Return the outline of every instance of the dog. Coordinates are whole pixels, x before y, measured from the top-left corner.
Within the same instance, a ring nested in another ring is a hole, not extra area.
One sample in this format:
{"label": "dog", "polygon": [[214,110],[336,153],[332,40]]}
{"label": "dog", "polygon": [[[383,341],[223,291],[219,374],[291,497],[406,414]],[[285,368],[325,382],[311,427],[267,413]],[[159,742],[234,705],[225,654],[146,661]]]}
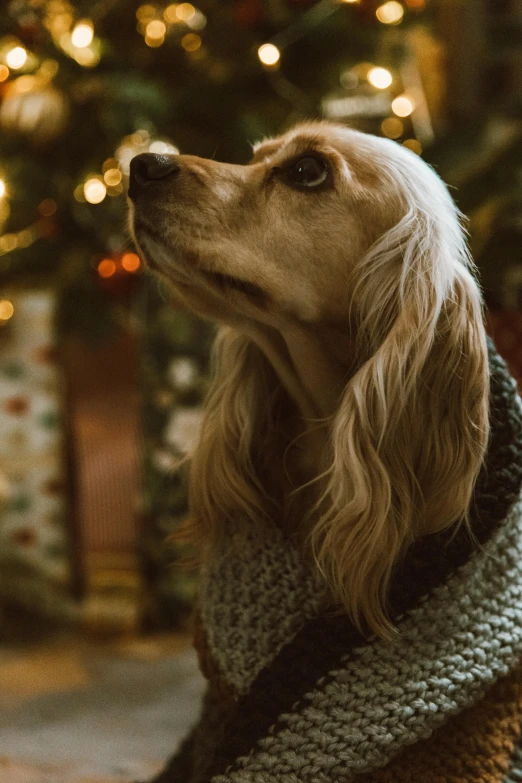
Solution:
{"label": "dog", "polygon": [[[521,519],[522,419],[514,383],[485,332],[483,300],[460,214],[441,179],[418,155],[392,141],[326,122],[308,122],[255,146],[249,165],[232,165],[187,155],[137,155],[130,164],[130,225],[139,253],[152,271],[168,282],[174,301],[219,325],[213,352],[213,376],[197,445],[188,457],[190,521],[184,531],[198,553],[203,571],[195,635],[202,668],[210,682],[200,722],[158,780],[163,782],[332,781],[483,781],[495,763],[499,783],[512,761],[522,706],[518,665],[522,654],[522,575],[513,549]],[[477,730],[478,716],[502,712],[502,704],[515,719],[499,751],[500,718]],[[505,558],[501,583],[491,596],[492,558]],[[508,635],[493,655],[496,627]],[[487,501],[492,492],[500,494],[494,508]]]}

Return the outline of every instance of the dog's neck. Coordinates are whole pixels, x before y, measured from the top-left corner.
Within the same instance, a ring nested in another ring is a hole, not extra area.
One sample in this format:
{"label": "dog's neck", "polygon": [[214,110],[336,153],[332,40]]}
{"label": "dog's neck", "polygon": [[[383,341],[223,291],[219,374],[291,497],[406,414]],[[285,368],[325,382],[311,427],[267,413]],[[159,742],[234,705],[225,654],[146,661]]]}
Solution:
{"label": "dog's neck", "polygon": [[[270,477],[275,485],[283,481],[282,490],[285,510],[282,523],[285,531],[292,534],[300,527],[303,509],[311,506],[324,490],[326,478],[317,480],[326,470],[331,461],[330,448],[330,436],[333,418],[339,406],[340,397],[353,370],[353,345],[350,336],[336,328],[300,325],[290,325],[284,331],[262,326],[247,330],[249,334],[270,362],[298,412],[298,420],[281,422],[282,429],[290,433],[284,448],[284,460],[283,471],[279,465],[273,465],[276,476]],[[292,495],[292,491],[313,480],[313,486],[301,491],[297,497]]]}
{"label": "dog's neck", "polygon": [[311,325],[292,323],[279,330],[269,327],[254,328],[249,334],[259,346],[274,368],[282,384],[298,407],[304,422],[312,426],[319,420],[327,421],[333,417],[338,409],[340,398],[348,380],[353,372],[353,341],[350,334],[333,326]]}

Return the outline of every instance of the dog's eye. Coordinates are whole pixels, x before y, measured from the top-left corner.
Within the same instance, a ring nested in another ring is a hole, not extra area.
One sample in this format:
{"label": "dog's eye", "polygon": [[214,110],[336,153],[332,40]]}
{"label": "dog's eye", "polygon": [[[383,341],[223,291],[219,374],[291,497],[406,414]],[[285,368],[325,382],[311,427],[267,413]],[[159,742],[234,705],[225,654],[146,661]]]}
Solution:
{"label": "dog's eye", "polygon": [[303,187],[310,188],[316,187],[324,183],[328,175],[328,168],[326,163],[322,158],[307,156],[298,160],[292,165],[288,171],[288,177],[293,184]]}

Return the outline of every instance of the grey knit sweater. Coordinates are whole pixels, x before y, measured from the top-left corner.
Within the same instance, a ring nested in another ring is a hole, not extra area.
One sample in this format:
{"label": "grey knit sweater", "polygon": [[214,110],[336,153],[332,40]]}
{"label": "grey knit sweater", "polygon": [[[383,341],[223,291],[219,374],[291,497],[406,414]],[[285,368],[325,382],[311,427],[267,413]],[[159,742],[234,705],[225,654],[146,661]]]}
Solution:
{"label": "grey knit sweater", "polygon": [[522,405],[506,368],[489,340],[491,380],[491,436],[486,463],[478,480],[470,512],[478,546],[463,529],[453,536],[446,532],[427,537],[415,544],[394,577],[388,606],[401,635],[395,642],[363,637],[347,618],[324,613],[323,585],[275,525],[260,536],[242,532],[240,541],[202,573],[200,596],[201,609],[197,643],[209,685],[200,721],[156,783],[331,783],[335,781],[437,783],[507,783],[522,779],[521,754],[516,751],[522,713],[522,489]]}

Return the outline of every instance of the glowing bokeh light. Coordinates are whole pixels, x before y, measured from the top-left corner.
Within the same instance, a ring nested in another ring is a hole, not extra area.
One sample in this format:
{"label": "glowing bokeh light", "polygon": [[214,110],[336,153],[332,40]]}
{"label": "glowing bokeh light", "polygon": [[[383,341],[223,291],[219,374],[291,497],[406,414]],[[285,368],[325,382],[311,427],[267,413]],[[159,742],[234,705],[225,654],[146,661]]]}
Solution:
{"label": "glowing bokeh light", "polygon": [[392,75],[387,69],[380,67],[373,67],[368,73],[367,78],[371,85],[379,89],[385,89],[391,85],[393,80]]}
{"label": "glowing bokeh light", "polygon": [[276,64],[280,59],[280,51],[274,44],[267,43],[260,46],[258,50],[258,55],[259,59],[264,65],[271,66]]}
{"label": "glowing bokeh light", "polygon": [[394,113],[399,117],[407,117],[412,114],[415,107],[412,99],[405,95],[400,95],[393,100],[391,106]]}
{"label": "glowing bokeh light", "polygon": [[0,82],[2,82],[6,80],[9,76],[9,70],[7,66],[3,64],[0,64]]}
{"label": "glowing bokeh light", "polygon": [[152,20],[147,24],[146,31],[146,35],[150,40],[164,39],[166,32],[166,26],[164,22],[160,20]]}
{"label": "glowing bokeh light", "polygon": [[26,63],[27,57],[27,51],[21,46],[16,46],[7,53],[6,58],[7,65],[11,68],[16,70],[22,67]]}
{"label": "glowing bokeh light", "polygon": [[139,7],[136,12],[136,18],[141,21],[149,21],[154,19],[156,12],[156,8],[150,4],[146,4]]}
{"label": "glowing bokeh light", "polygon": [[403,146],[409,149],[418,155],[421,155],[422,151],[422,146],[420,142],[416,139],[408,139],[403,142]]}
{"label": "glowing bokeh light", "polygon": [[13,316],[14,312],[14,307],[11,301],[4,299],[0,301],[0,320],[5,321],[9,320]]}
{"label": "glowing bokeh light", "polygon": [[6,193],[6,186],[4,180],[0,179],[0,198],[3,198]]}
{"label": "glowing bokeh light", "polygon": [[181,39],[181,44],[184,49],[189,52],[194,52],[198,50],[201,46],[202,40],[200,36],[194,33],[188,33]]}
{"label": "glowing bokeh light", "polygon": [[134,253],[125,253],[121,260],[121,265],[126,271],[130,273],[134,273],[138,271],[140,267],[141,263],[139,257]]}
{"label": "glowing bokeh light", "polygon": [[389,117],[384,120],[381,124],[381,128],[383,135],[387,137],[392,139],[396,139],[400,137],[404,132],[404,125],[401,120],[396,117]]}
{"label": "glowing bokeh light", "polygon": [[78,48],[83,48],[89,46],[93,39],[94,35],[93,24],[88,20],[81,20],[74,28],[71,35],[71,41],[74,46]]}
{"label": "glowing bokeh light", "polygon": [[164,11],[164,17],[167,22],[174,24],[179,21],[180,21],[177,15],[178,3],[174,3],[167,6]]}
{"label": "glowing bokeh light", "polygon": [[113,260],[109,259],[104,259],[98,264],[97,271],[100,277],[105,278],[109,278],[113,276],[116,272],[116,264]]}
{"label": "glowing bokeh light", "polygon": [[122,174],[120,170],[116,168],[111,168],[104,172],[104,179],[105,183],[109,186],[113,186],[117,185],[121,182],[122,178]]}
{"label": "glowing bokeh light", "polygon": [[377,8],[376,13],[377,19],[384,24],[397,24],[402,21],[404,14],[404,7],[396,0],[390,0]]}
{"label": "glowing bokeh light", "polygon": [[92,177],[86,181],[83,187],[84,194],[86,201],[92,204],[97,204],[102,202],[106,195],[106,186],[100,179]]}
{"label": "glowing bokeh light", "polygon": [[176,10],[176,15],[179,20],[186,22],[190,21],[196,13],[195,7],[190,3],[181,3]]}

